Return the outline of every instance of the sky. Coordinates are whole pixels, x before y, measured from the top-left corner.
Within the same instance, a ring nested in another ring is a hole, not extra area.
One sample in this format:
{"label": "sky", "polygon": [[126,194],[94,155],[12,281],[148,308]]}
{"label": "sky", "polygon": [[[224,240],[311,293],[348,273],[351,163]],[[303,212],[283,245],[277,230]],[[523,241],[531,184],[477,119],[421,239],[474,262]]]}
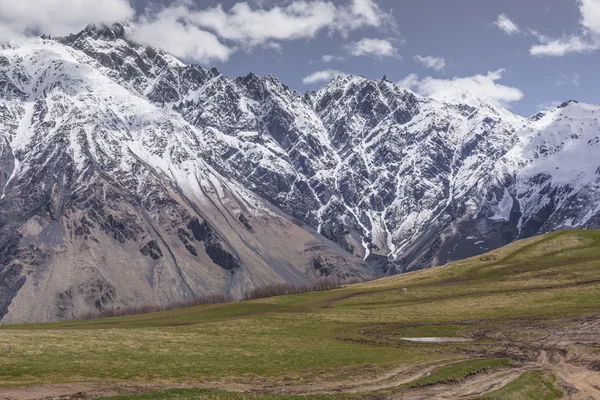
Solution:
{"label": "sky", "polygon": [[273,74],[293,89],[302,92],[316,89],[338,74],[354,74],[376,79],[386,76],[389,80],[404,84],[424,96],[458,87],[492,98],[518,114],[527,116],[571,99],[594,104],[600,103],[600,0],[412,0],[249,0],[245,1],[175,0],[0,0],[0,41],[15,41],[42,33],[57,36],[79,31],[89,23],[108,24],[119,21],[132,21],[134,28],[129,37],[138,43],[160,48],[187,63],[197,63],[207,68],[217,67],[223,74],[234,77],[253,72],[259,75]]}

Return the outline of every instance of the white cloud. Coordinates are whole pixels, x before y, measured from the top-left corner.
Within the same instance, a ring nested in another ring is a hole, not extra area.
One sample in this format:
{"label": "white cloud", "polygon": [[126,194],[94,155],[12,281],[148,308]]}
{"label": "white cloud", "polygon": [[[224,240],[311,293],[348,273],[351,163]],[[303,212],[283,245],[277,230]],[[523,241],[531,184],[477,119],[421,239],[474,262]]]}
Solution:
{"label": "white cloud", "polygon": [[4,41],[22,38],[26,36],[41,34],[48,34],[54,36],[62,36],[79,31],[89,24],[109,24],[119,21],[125,21],[133,18],[134,12],[128,0],[42,0],[0,0],[0,40]]}
{"label": "white cloud", "polygon": [[514,35],[520,33],[520,28],[511,20],[504,14],[500,14],[497,19],[494,23],[497,27],[505,33],[509,35]]}
{"label": "white cloud", "polygon": [[398,83],[405,86],[409,88],[416,89],[420,82],[417,74],[413,73],[407,76],[402,80]]}
{"label": "white cloud", "polygon": [[150,20],[143,18],[137,25],[135,30],[130,36],[131,39],[141,44],[160,48],[179,58],[198,62],[207,63],[214,61],[227,61],[229,57],[235,50],[221,43],[217,37],[213,34],[200,29],[193,25],[183,25],[178,22],[177,19],[168,15],[164,15],[154,20]]}
{"label": "white cloud", "polygon": [[0,40],[9,40],[28,35],[45,33],[55,36],[78,32],[88,24],[110,24],[120,21],[135,21],[135,28],[130,37],[141,44],[158,47],[178,57],[197,62],[224,61],[239,48],[247,50],[257,47],[280,50],[282,41],[313,38],[320,33],[338,33],[345,37],[351,32],[363,28],[395,30],[396,24],[391,14],[382,10],[375,0],[347,0],[342,4],[329,0],[289,0],[285,2],[241,1],[228,8],[219,5],[212,7],[203,7],[193,0],[173,0],[168,7],[149,6],[143,14],[136,16],[129,0],[0,0]]}
{"label": "white cloud", "polygon": [[336,61],[344,61],[346,57],[329,55],[323,55],[321,59],[323,63],[328,63]]}
{"label": "white cloud", "polygon": [[498,70],[489,72],[485,75],[479,74],[468,77],[455,77],[451,79],[436,79],[431,77],[427,77],[421,80],[414,73],[408,76],[399,83],[411,88],[420,94],[426,96],[430,96],[442,92],[450,92],[454,90],[465,90],[475,95],[487,97],[495,100],[504,105],[521,100],[524,96],[523,92],[517,88],[508,86],[498,83],[505,71],[503,68]]}
{"label": "white cloud", "polygon": [[548,111],[556,109],[562,102],[560,101],[552,101],[543,103],[537,105],[538,110],[543,111]]}
{"label": "white cloud", "polygon": [[12,41],[21,39],[22,38],[24,34],[23,32],[16,31],[15,32],[14,27],[9,26],[6,24],[0,23],[0,43]]}
{"label": "white cloud", "polygon": [[303,79],[303,84],[313,84],[321,82],[325,82],[330,80],[336,77],[341,75],[345,75],[345,73],[337,70],[328,69],[321,71],[317,71],[309,75]]}
{"label": "white cloud", "polygon": [[425,56],[425,57],[418,55],[414,56],[415,60],[427,68],[433,69],[437,71],[443,71],[446,65],[446,61],[443,57]]}
{"label": "white cloud", "polygon": [[254,9],[246,2],[237,3],[228,12],[224,11],[222,5],[196,12],[186,7],[180,7],[179,18],[215,33],[222,38],[242,43],[249,46],[253,46],[272,40],[289,40],[303,38],[313,38],[320,30],[333,25],[336,18],[337,7],[333,4],[328,2],[311,3],[303,1],[295,1],[285,7],[275,6],[270,9]]}
{"label": "white cloud", "polygon": [[600,34],[600,1],[596,0],[580,0],[579,3],[580,11],[582,15],[582,18],[580,22],[585,28],[594,33]]}
{"label": "white cloud", "polygon": [[573,73],[572,75],[564,74],[555,82],[556,87],[557,86],[561,86],[571,84],[578,87],[580,86],[580,74],[578,73]]}
{"label": "white cloud", "polygon": [[345,37],[350,31],[365,27],[387,27],[396,30],[396,23],[394,17],[389,13],[382,11],[380,7],[376,4],[375,0],[351,0],[350,5],[345,7],[338,7],[335,23],[335,29],[341,32]]}
{"label": "white cloud", "polygon": [[538,38],[542,44],[535,45],[530,48],[530,54],[536,56],[553,56],[560,57],[572,53],[585,53],[594,51],[600,49],[600,39],[587,37],[577,36],[564,37],[559,39],[550,39],[539,34]]}
{"label": "white cloud", "polygon": [[393,18],[381,10],[374,0],[350,0],[346,5],[336,5],[332,1],[316,0],[296,0],[266,8],[262,8],[262,2],[239,2],[226,10],[222,5],[201,9],[197,8],[192,0],[177,0],[173,5],[158,11],[149,9],[140,22],[139,27],[133,38],[143,44],[156,46],[173,53],[173,48],[177,49],[176,56],[202,62],[217,60],[224,61],[238,46],[248,50],[258,46],[277,49],[280,41],[314,38],[320,32],[338,32],[345,36],[351,31],[366,27],[382,28],[395,26]]}
{"label": "white cloud", "polygon": [[589,53],[600,49],[600,0],[578,0],[578,5],[580,10],[581,16],[580,22],[582,29],[580,33],[555,39],[550,38],[532,30],[532,34],[537,37],[540,43],[530,48],[530,54],[536,56],[551,56],[560,57],[572,53]]}
{"label": "white cloud", "polygon": [[344,47],[352,56],[374,56],[379,58],[396,56],[397,52],[394,46],[390,41],[382,39],[364,38],[356,42],[352,42]]}

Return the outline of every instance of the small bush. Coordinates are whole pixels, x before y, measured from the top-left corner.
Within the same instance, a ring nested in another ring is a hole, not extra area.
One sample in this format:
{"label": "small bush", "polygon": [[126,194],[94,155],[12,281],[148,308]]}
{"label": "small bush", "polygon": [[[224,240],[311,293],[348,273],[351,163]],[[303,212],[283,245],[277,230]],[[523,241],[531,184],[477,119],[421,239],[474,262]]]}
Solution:
{"label": "small bush", "polygon": [[308,285],[302,285],[298,286],[290,284],[278,284],[255,288],[248,291],[243,295],[243,300],[249,300],[266,298],[294,294],[298,294],[310,292],[323,291],[338,289],[343,287],[344,285],[364,282],[364,279],[355,278],[350,280],[343,280],[332,278],[325,278]]}
{"label": "small bush", "polygon": [[[86,320],[117,317],[144,314],[190,307],[207,304],[221,304],[230,303],[237,300],[227,295],[221,294],[209,294],[194,299],[178,301],[167,305],[148,305],[136,307],[122,308],[108,308],[101,310],[89,311],[78,316],[74,319],[82,320]],[[345,285],[364,282],[364,279],[356,278],[346,280],[342,280],[331,278],[323,278],[309,285],[296,286],[291,284],[275,284],[257,288],[247,291],[243,297],[242,301],[257,299],[262,299],[277,296],[338,289]]]}
{"label": "small bush", "polygon": [[157,312],[184,308],[207,304],[220,304],[229,303],[234,301],[232,297],[222,294],[209,294],[193,299],[174,302],[168,305],[148,305],[136,307],[122,308],[107,308],[102,310],[88,311],[75,319],[85,320],[106,318],[145,314]]}

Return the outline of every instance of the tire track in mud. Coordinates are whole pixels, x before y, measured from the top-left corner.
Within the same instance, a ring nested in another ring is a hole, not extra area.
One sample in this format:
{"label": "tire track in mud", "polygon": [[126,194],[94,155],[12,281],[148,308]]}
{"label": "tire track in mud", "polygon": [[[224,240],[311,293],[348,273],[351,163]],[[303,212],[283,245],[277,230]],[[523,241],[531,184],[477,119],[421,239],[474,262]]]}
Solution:
{"label": "tire track in mud", "polygon": [[32,400],[54,398],[77,399],[107,396],[142,394],[180,388],[217,389],[233,392],[248,392],[279,395],[284,394],[308,395],[346,393],[362,394],[387,392],[384,397],[395,400],[449,399],[470,398],[484,396],[503,387],[528,371],[539,370],[554,374],[567,400],[581,400],[600,399],[600,371],[593,371],[590,366],[600,361],[598,354],[585,349],[591,345],[600,346],[600,317],[593,316],[578,320],[575,324],[548,331],[542,339],[527,341],[486,337],[504,345],[528,350],[537,355],[535,359],[507,368],[491,370],[470,376],[459,382],[451,384],[442,383],[425,387],[401,388],[446,366],[474,358],[469,356],[464,359],[394,368],[380,373],[364,368],[363,377],[343,380],[325,376],[320,381],[303,384],[275,382],[254,383],[250,384],[190,382],[183,384],[164,382],[147,384],[97,383],[85,383],[9,388],[0,388],[0,399],[15,400]]}
{"label": "tire track in mud", "polygon": [[542,350],[538,359],[534,362],[511,368],[480,373],[453,384],[439,384],[423,387],[401,389],[402,386],[426,376],[438,369],[452,364],[434,364],[410,368],[398,368],[373,377],[349,381],[332,382],[328,381],[299,385],[214,384],[130,384],[126,385],[77,383],[68,385],[54,385],[0,389],[0,399],[13,400],[31,400],[55,398],[68,399],[79,399],[109,396],[142,394],[178,388],[218,389],[233,392],[250,392],[267,394],[304,395],[352,393],[363,394],[398,389],[397,393],[385,396],[394,400],[455,399],[484,396],[501,388],[518,378],[522,373],[533,370],[542,370],[554,373],[566,393],[566,399],[579,400],[600,399],[600,389],[594,382],[600,383],[600,372],[591,371],[567,362],[564,357],[549,356],[546,350]]}

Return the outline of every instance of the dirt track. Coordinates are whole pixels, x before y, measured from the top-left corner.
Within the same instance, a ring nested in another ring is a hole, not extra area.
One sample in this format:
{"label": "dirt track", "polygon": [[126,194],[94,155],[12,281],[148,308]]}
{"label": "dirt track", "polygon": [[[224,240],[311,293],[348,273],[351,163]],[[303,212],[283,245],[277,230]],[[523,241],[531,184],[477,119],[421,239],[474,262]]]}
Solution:
{"label": "dirt track", "polygon": [[[389,397],[398,400],[443,399],[456,399],[474,396],[481,396],[499,389],[529,370],[541,370],[553,373],[566,398],[572,400],[581,400],[600,399],[600,371],[593,371],[590,366],[600,362],[600,350],[590,351],[590,348],[600,349],[600,318],[587,318],[579,320],[567,327],[552,329],[542,337],[530,342],[509,340],[493,332],[488,335],[484,333],[483,337],[496,340],[510,347],[526,349],[538,355],[535,360],[523,362],[515,367],[478,374],[455,384],[442,384],[421,388],[407,389]],[[218,383],[214,384],[194,383],[173,385],[169,383],[139,384],[124,384],[81,383],[13,388],[0,388],[0,399],[15,400],[56,399],[78,399],[109,396],[141,394],[175,388],[212,388],[238,392],[252,392],[280,394],[367,393],[396,388],[427,375],[439,368],[443,364],[429,364],[410,368],[398,368],[374,375],[366,369],[363,378],[344,381],[324,381],[305,384],[234,384]],[[539,332],[539,328],[532,326],[522,331]]]}

